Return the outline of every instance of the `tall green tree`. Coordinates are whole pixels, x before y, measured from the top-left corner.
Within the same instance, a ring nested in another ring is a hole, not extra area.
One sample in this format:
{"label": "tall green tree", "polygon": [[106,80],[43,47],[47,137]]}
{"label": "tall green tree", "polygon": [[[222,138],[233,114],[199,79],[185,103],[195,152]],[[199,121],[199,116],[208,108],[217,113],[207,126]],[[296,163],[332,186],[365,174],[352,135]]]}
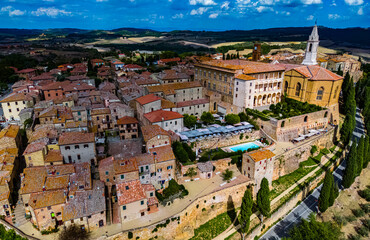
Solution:
{"label": "tall green tree", "polygon": [[363,168],[367,168],[370,158],[370,143],[369,139],[370,141],[368,134],[365,138],[364,152],[363,157]]}
{"label": "tall green tree", "polygon": [[240,227],[241,225],[240,230],[242,232],[243,240],[245,236],[245,235],[248,231],[250,226],[250,218],[252,214],[253,201],[252,196],[252,195],[249,189],[248,188],[245,192],[243,197],[242,200],[241,208],[239,217]]}
{"label": "tall green tree", "polygon": [[361,174],[363,167],[364,150],[365,138],[362,136],[360,139],[359,143],[357,147],[357,163],[356,174],[357,176]]}
{"label": "tall green tree", "polygon": [[182,116],[184,116],[183,120],[184,122],[184,126],[188,128],[192,128],[196,125],[197,119],[194,115],[191,115],[185,114]]}
{"label": "tall green tree", "polygon": [[201,116],[201,119],[204,123],[209,124],[214,122],[214,119],[213,115],[209,112],[203,112]]}
{"label": "tall green tree", "polygon": [[227,123],[232,125],[240,122],[240,118],[239,115],[235,114],[228,114],[225,116],[225,120]]}
{"label": "tall green tree", "polygon": [[329,201],[331,194],[331,193],[333,190],[333,176],[329,170],[327,170],[326,173],[324,180],[323,185],[320,192],[319,201],[319,208],[320,212],[325,212],[330,205]]}
{"label": "tall green tree", "polygon": [[352,184],[353,183],[356,176],[357,171],[356,166],[357,168],[357,144],[354,142],[353,141],[350,151],[346,160],[346,166],[343,178],[342,184],[344,188],[349,188]]}
{"label": "tall green tree", "polygon": [[258,208],[263,216],[267,217],[270,216],[270,200],[269,195],[270,193],[268,180],[265,178],[263,178],[261,182],[261,185],[259,190],[257,194],[257,204]]}
{"label": "tall green tree", "polygon": [[339,227],[331,222],[321,222],[317,221],[315,215],[311,214],[308,220],[302,219],[302,221],[291,229],[289,233],[287,240],[311,240],[315,239],[315,240],[319,239],[324,240],[336,240],[341,239],[342,234]]}
{"label": "tall green tree", "polygon": [[331,173],[332,179],[332,183],[333,181],[332,187],[330,192],[329,201],[329,207],[333,206],[334,203],[336,198],[337,198],[336,185],[334,181],[334,177]]}

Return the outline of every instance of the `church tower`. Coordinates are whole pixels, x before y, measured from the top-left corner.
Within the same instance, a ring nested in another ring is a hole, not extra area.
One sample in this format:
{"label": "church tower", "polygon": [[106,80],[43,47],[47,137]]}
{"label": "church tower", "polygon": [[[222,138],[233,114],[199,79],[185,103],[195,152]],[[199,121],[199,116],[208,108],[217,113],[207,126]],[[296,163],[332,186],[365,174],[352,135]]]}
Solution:
{"label": "church tower", "polygon": [[309,38],[307,42],[307,47],[305,53],[305,57],[302,63],[304,65],[316,65],[318,64],[316,58],[317,60],[317,54],[319,43],[319,38],[318,31],[316,23],[315,24],[315,25]]}

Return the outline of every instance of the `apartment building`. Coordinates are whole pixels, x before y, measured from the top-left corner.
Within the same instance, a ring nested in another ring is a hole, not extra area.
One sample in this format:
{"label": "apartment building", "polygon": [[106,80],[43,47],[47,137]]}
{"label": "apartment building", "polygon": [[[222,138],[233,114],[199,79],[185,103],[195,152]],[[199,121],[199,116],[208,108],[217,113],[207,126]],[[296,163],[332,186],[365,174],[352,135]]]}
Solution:
{"label": "apartment building", "polygon": [[170,147],[171,143],[171,138],[169,133],[159,126],[157,125],[147,125],[149,126],[145,126],[141,127],[142,134],[145,146],[146,146],[146,150],[148,153],[150,149],[153,148],[169,145]]}
{"label": "apartment building", "polygon": [[2,100],[0,101],[2,106],[4,116],[7,122],[8,121],[20,121],[19,113],[24,109],[33,107],[35,100],[32,94],[26,93],[11,93]]}
{"label": "apartment building", "polygon": [[137,119],[133,117],[131,117],[125,116],[127,117],[123,117],[117,120],[117,123],[119,131],[119,135],[122,140],[125,139],[131,139],[138,138],[138,123],[139,123]]}
{"label": "apartment building", "polygon": [[65,163],[76,163],[87,162],[91,164],[95,164],[96,155],[95,144],[95,140],[94,133],[72,132],[65,132],[60,135],[58,143],[62,155]]}

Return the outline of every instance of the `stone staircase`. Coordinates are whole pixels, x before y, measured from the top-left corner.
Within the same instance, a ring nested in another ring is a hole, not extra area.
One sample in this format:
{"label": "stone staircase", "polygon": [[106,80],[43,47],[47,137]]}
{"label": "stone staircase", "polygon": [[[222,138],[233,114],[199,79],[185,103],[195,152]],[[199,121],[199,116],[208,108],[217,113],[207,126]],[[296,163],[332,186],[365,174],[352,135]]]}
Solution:
{"label": "stone staircase", "polygon": [[15,221],[14,226],[17,227],[21,226],[27,223],[28,221],[25,217],[25,211],[23,203],[21,200],[18,200],[18,201],[15,208],[13,212],[15,216]]}

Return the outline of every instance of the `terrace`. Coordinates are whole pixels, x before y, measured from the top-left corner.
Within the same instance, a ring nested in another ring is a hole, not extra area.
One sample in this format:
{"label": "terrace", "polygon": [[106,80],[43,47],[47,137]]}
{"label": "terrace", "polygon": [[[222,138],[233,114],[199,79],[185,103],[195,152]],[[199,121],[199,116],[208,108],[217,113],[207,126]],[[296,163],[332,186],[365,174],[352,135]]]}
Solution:
{"label": "terrace", "polygon": [[187,131],[180,132],[179,135],[182,141],[186,141],[193,142],[197,140],[208,139],[210,139],[214,137],[224,136],[228,136],[237,135],[241,133],[251,132],[254,126],[251,124],[247,122],[241,122],[241,123],[233,125],[221,126],[217,124],[214,124],[206,128],[198,129]]}

